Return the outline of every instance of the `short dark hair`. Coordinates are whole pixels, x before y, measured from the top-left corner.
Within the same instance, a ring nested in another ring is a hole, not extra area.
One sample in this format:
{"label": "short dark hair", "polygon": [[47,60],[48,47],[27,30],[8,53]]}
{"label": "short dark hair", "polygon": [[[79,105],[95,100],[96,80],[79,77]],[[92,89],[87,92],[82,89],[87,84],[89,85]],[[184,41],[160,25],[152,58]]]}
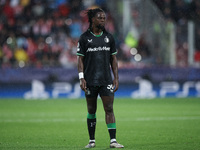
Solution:
{"label": "short dark hair", "polygon": [[95,17],[98,12],[105,12],[100,8],[96,8],[94,9],[89,9],[87,12],[88,19],[89,25],[90,30],[92,26],[92,18]]}

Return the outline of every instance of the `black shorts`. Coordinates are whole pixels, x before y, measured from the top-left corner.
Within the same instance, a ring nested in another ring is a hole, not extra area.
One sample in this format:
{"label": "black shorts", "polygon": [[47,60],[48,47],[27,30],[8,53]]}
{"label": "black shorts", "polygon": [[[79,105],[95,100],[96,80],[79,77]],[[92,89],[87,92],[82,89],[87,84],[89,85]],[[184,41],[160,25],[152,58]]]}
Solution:
{"label": "black shorts", "polygon": [[87,91],[85,92],[85,96],[88,97],[97,97],[98,95],[103,96],[114,96],[114,88],[112,84],[105,86],[91,86],[87,87]]}

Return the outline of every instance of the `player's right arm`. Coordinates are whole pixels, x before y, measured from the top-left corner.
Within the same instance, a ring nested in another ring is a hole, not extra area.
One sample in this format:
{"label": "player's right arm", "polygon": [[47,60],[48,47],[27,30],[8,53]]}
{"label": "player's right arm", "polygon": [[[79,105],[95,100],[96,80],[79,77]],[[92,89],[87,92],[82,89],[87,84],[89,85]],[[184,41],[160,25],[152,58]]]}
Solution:
{"label": "player's right arm", "polygon": [[84,63],[83,65],[84,56],[79,55],[77,56],[78,60],[78,70],[79,74],[80,86],[82,90],[86,91],[87,87],[86,86],[86,82],[84,78]]}

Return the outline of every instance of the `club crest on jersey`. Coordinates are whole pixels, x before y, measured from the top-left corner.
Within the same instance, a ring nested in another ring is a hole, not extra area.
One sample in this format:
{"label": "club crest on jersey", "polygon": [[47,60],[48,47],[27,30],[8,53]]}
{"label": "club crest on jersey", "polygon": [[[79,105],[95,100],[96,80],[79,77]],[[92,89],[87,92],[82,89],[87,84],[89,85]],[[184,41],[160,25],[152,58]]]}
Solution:
{"label": "club crest on jersey", "polygon": [[104,40],[107,44],[109,42],[109,38],[106,36],[104,39]]}
{"label": "club crest on jersey", "polygon": [[92,43],[92,39],[88,39],[88,42],[91,43]]}

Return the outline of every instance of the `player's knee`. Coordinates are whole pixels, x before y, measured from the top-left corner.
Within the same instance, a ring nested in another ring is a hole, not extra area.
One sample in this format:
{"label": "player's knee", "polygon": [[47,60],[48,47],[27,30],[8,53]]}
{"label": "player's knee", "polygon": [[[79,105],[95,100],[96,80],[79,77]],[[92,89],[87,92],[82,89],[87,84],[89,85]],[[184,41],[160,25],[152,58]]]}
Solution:
{"label": "player's knee", "polygon": [[108,113],[113,113],[113,106],[111,105],[109,105],[105,107],[105,112]]}
{"label": "player's knee", "polygon": [[96,112],[96,108],[92,107],[88,107],[88,113],[91,114],[95,114]]}

